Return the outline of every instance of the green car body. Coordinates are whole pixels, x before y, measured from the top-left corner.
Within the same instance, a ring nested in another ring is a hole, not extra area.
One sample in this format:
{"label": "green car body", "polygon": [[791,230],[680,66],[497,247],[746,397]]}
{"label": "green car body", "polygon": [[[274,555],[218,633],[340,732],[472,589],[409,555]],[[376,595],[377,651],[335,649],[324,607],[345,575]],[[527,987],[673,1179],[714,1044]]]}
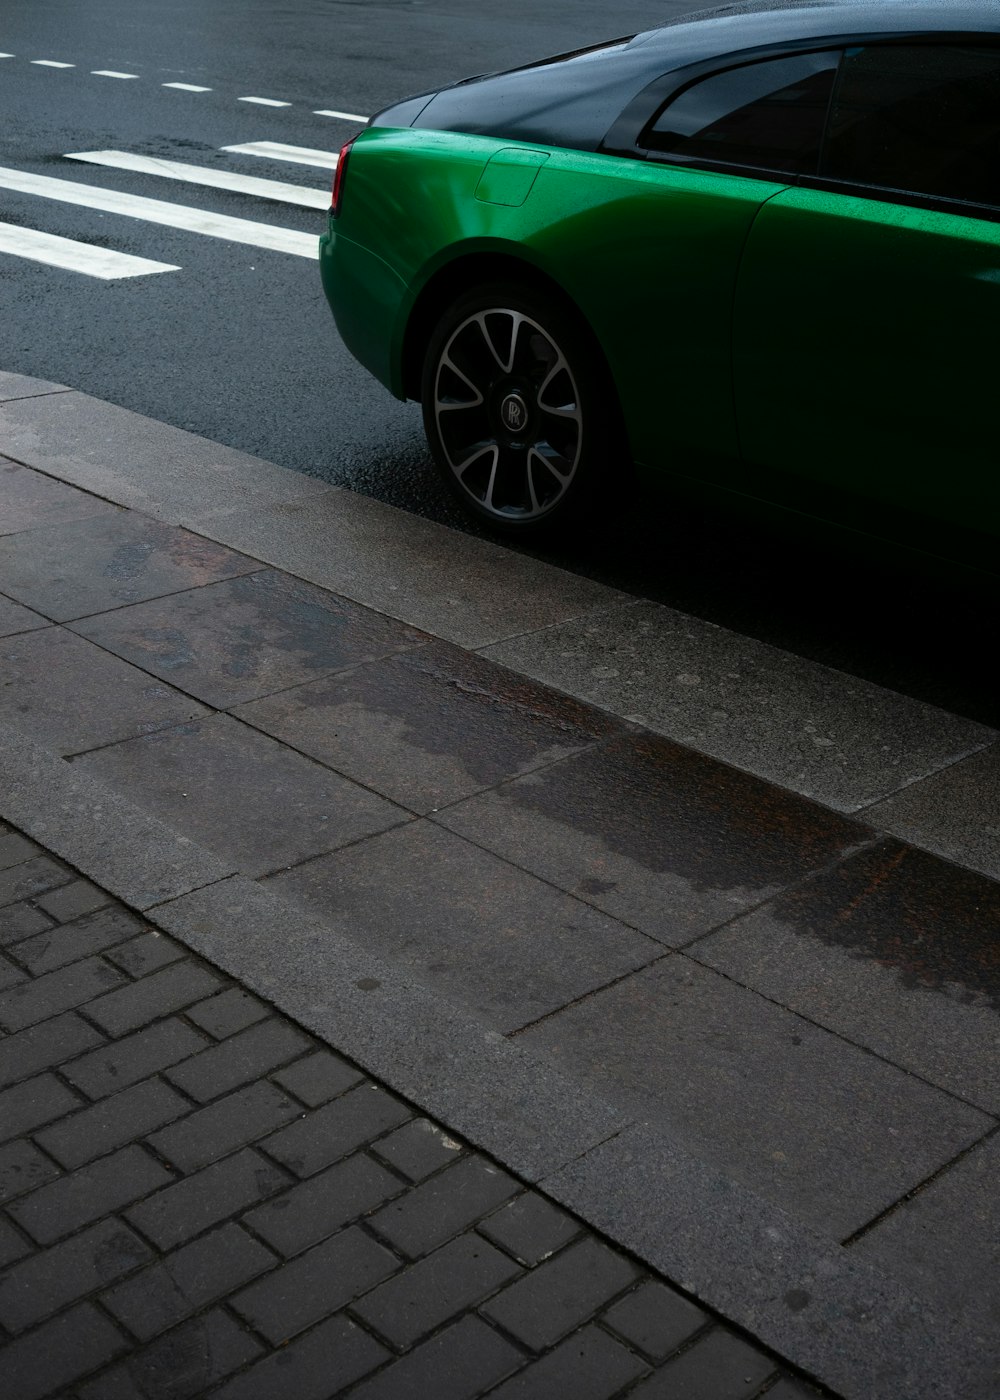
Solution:
{"label": "green car body", "polygon": [[620,406],[631,458],[647,478],[738,494],[993,571],[1000,523],[997,330],[1000,326],[1000,216],[850,190],[810,187],[800,181],[521,140],[422,127],[379,125],[365,130],[351,146],[345,196],[321,243],[321,276],[341,334],[355,357],[398,397],[420,397],[423,356],[440,310],[462,290],[490,280],[548,287],[579,311],[600,348]]}

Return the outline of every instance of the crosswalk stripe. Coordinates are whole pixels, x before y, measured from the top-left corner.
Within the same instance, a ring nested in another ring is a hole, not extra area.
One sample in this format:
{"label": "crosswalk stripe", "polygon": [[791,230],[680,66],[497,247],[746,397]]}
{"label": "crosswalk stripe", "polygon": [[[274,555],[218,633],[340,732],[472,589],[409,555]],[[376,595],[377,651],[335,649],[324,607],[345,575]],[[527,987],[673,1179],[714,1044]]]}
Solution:
{"label": "crosswalk stripe", "polygon": [[291,102],[254,96],[244,96],[237,99],[244,102],[271,107],[287,107],[292,105]]}
{"label": "crosswalk stripe", "polygon": [[308,189],[292,184],[164,159],[154,158],[122,151],[100,151],[67,153],[67,159],[174,179],[204,186],[223,189],[311,209],[329,209],[331,196],[328,189]]}
{"label": "crosswalk stripe", "polygon": [[104,76],[116,79],[137,79],[139,75],[112,70],[91,70],[91,75],[98,76]]}
{"label": "crosswalk stripe", "polygon": [[0,167],[0,187],[76,205],[121,215],[239,243],[314,259],[318,257],[318,242],[315,234],[286,229],[166,202],[104,189],[51,177]]}
{"label": "crosswalk stripe", "polygon": [[330,109],[318,109],[313,114],[342,120],[352,122],[367,123],[368,118],[361,115]]}
{"label": "crosswalk stripe", "polygon": [[68,69],[76,66],[73,64],[59,61],[47,60],[32,60],[31,62],[36,66],[45,66],[60,69]]}
{"label": "crosswalk stripe", "polygon": [[105,280],[115,280],[149,274],[180,270],[175,266],[90,245],[40,231],[0,222],[0,253],[5,253],[63,269],[82,273]]}
{"label": "crosswalk stripe", "polygon": [[161,84],[161,86],[167,88],[190,92],[201,93],[213,91],[210,87],[196,85],[180,82],[169,82]]}
{"label": "crosswalk stripe", "polygon": [[249,155],[334,170],[338,161],[338,155],[332,152],[268,141],[260,141],[221,147],[223,151]]}

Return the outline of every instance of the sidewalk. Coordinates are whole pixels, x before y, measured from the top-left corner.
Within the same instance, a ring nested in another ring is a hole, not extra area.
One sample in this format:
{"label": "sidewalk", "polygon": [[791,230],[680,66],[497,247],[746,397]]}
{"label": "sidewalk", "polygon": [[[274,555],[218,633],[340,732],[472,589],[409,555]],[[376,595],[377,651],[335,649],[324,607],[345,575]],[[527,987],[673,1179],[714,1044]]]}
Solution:
{"label": "sidewalk", "polygon": [[765,1355],[466,1144],[458,1141],[281,1015],[17,833],[0,826],[0,1017],[9,1034],[0,1045],[0,1187],[7,1218],[0,1218],[0,1379],[10,1400],[70,1393],[82,1400],[130,1396],[235,1400],[321,1400],[348,1394],[363,1400],[439,1397],[610,1397],[641,1380],[635,1395],[752,1396],[777,1379],[780,1400],[811,1396]]}
{"label": "sidewalk", "polygon": [[[32,1045],[31,1087],[7,1090],[26,1119],[8,1153],[14,1185],[32,1188],[8,1209],[13,1250],[47,1246],[0,1283],[0,1325],[26,1333],[5,1350],[76,1364],[30,1395],[202,1395],[224,1378],[197,1371],[209,1354],[241,1375],[219,1394],[504,1396],[807,1395],[765,1352],[845,1397],[999,1396],[996,1154],[1000,1098],[997,732],[52,385],[0,374],[0,808],[9,867],[0,877],[0,927],[7,929],[0,1055]],[[182,1040],[178,1060],[137,1060],[137,1079],[110,1098],[77,1072],[138,1037]],[[214,1230],[251,1273],[215,1274]],[[73,899],[117,900],[91,914]],[[416,1220],[412,1239],[385,1223]],[[345,1367],[330,1391],[325,1366]]]}

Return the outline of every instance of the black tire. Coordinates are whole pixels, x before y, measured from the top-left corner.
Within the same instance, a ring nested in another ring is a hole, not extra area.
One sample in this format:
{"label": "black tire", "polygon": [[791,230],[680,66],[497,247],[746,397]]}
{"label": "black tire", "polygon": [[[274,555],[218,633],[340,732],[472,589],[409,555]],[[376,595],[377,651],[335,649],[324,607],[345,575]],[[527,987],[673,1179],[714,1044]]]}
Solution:
{"label": "black tire", "polygon": [[616,395],[602,358],[586,325],[557,298],[538,288],[496,282],[477,287],[459,296],[442,314],[429,339],[423,369],[421,395],[424,425],[431,453],[447,487],[468,513],[503,534],[527,538],[579,528],[592,520],[599,506],[603,514],[621,493],[613,487],[613,473],[629,461]]}

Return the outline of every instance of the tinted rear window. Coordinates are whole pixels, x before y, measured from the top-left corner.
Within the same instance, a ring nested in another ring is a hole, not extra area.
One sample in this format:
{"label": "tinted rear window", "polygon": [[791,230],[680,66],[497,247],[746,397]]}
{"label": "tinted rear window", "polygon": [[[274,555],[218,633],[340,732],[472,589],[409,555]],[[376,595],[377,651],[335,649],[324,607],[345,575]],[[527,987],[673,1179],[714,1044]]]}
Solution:
{"label": "tinted rear window", "polygon": [[682,161],[722,163],[788,173],[815,173],[840,52],[825,52],[794,56],[735,67],[696,82],[670,101],[645,133],[641,145]]}

